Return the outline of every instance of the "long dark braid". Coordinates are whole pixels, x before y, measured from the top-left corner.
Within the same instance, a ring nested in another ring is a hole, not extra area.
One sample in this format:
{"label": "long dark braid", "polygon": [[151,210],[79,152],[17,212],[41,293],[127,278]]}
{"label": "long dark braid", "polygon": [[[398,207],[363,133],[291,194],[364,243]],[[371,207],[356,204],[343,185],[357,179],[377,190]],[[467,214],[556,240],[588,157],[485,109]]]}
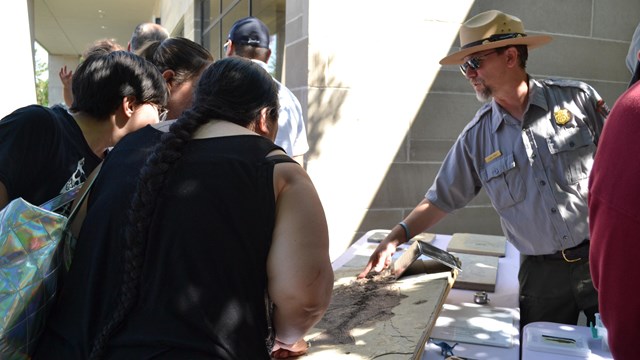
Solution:
{"label": "long dark braid", "polygon": [[169,132],[163,135],[160,142],[148,157],[139,177],[128,214],[128,221],[125,231],[125,244],[123,278],[116,307],[108,321],[94,341],[90,359],[99,359],[103,357],[109,340],[122,323],[135,304],[138,298],[149,228],[156,208],[158,194],[164,185],[168,173],[181,157],[183,148],[200,126],[214,119],[226,120],[245,127],[259,118],[261,109],[267,108],[269,121],[276,127],[278,114],[277,86],[266,72],[257,65],[248,60],[240,58],[227,58],[216,62],[204,71],[194,95],[193,107],[182,114],[170,128]]}

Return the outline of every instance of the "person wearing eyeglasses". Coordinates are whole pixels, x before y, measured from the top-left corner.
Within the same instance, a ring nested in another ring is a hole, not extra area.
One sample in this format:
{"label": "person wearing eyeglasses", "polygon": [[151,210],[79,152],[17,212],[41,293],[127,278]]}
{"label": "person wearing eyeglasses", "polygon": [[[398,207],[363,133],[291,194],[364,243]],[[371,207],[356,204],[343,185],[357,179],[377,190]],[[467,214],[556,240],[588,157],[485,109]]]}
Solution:
{"label": "person wearing eyeglasses", "polygon": [[371,270],[379,272],[391,263],[391,256],[399,245],[429,228],[450,213],[465,206],[484,188],[500,218],[504,235],[523,256],[519,273],[520,293],[520,323],[522,327],[530,322],[541,321],[576,324],[581,310],[591,322],[598,309],[598,299],[589,272],[589,230],[587,220],[587,185],[598,138],[609,110],[595,90],[585,83],[567,80],[540,80],[532,78],[526,71],[528,50],[546,44],[552,40],[550,36],[525,34],[522,22],[517,17],[492,9],[472,17],[460,27],[461,49],[439,61],[445,65],[458,65],[474,90],[479,101],[484,103],[453,145],[425,198],[378,246],[360,276],[365,278]]}
{"label": "person wearing eyeglasses", "polygon": [[110,53],[98,52],[90,56],[78,66],[72,78],[73,103],[68,110],[61,106],[47,107],[32,105],[18,109],[0,120],[0,209],[4,208],[10,201],[19,197],[32,204],[39,205],[82,183],[106,155],[107,151],[126,135],[146,125],[158,122],[158,109],[165,107],[167,100],[167,87],[162,75],[153,64],[131,53],[124,51],[115,51]]}

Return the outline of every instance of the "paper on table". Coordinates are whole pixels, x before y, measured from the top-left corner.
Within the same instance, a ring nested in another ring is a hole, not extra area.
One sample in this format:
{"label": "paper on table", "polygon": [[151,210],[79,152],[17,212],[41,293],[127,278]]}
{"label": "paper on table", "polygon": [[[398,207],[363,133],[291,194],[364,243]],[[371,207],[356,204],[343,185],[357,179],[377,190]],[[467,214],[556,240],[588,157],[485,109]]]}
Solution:
{"label": "paper on table", "polygon": [[519,330],[514,327],[514,321],[513,314],[507,309],[502,309],[486,306],[484,306],[468,303],[460,305],[455,305],[445,304],[436,323],[431,335],[431,338],[442,340],[502,347],[508,348],[512,346],[513,342],[513,336]]}
{"label": "paper on table", "polygon": [[459,289],[485,291],[490,292],[494,292],[496,286],[499,262],[497,257],[491,256],[457,253],[450,253],[460,260],[462,269],[453,287]]}
{"label": "paper on table", "polygon": [[454,233],[447,247],[447,251],[452,252],[467,253],[471,254],[484,255],[503,257],[506,253],[506,238],[503,236],[499,236],[465,233]]}
{"label": "paper on table", "polygon": [[[368,236],[367,241],[374,243],[379,243],[389,234],[391,230],[378,229],[380,230],[374,230],[375,232]],[[430,243],[435,239],[435,234],[431,233],[421,233],[414,236],[409,242],[410,244],[415,240],[419,240]]]}

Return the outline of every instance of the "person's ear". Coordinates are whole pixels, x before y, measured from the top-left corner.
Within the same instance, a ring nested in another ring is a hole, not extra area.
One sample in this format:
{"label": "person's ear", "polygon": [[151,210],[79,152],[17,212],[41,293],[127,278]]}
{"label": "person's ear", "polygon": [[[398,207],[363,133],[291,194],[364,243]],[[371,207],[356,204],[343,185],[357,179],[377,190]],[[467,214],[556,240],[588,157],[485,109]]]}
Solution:
{"label": "person's ear", "polygon": [[172,84],[175,77],[175,72],[172,70],[168,69],[163,72],[162,75],[164,79],[170,92],[172,85]]}
{"label": "person's ear", "polygon": [[224,46],[225,52],[225,57],[231,57],[235,52],[235,48],[233,43],[231,40],[227,40],[227,43],[225,47]]}
{"label": "person's ear", "polygon": [[516,48],[514,47],[510,47],[505,50],[505,54],[508,66],[517,66],[518,64],[518,53]]}
{"label": "person's ear", "polygon": [[123,111],[127,117],[131,117],[133,113],[135,110],[135,100],[136,100],[134,96],[127,96],[123,98],[122,103],[122,107]]}
{"label": "person's ear", "polygon": [[264,61],[268,63],[269,57],[270,59],[271,53],[272,53],[270,47],[267,52],[266,61]]}
{"label": "person's ear", "polygon": [[135,110],[135,100],[136,100],[134,96],[127,96],[122,98],[122,100],[115,113],[115,118],[116,126],[121,127],[125,126],[128,121],[132,116]]}
{"label": "person's ear", "polygon": [[266,137],[274,141],[277,133],[277,128],[278,130],[277,124],[272,122],[268,115],[269,109],[265,107],[260,112],[260,116],[257,124],[256,125],[256,132],[261,135]]}
{"label": "person's ear", "polygon": [[640,49],[637,53],[637,58],[639,62],[640,60]]}

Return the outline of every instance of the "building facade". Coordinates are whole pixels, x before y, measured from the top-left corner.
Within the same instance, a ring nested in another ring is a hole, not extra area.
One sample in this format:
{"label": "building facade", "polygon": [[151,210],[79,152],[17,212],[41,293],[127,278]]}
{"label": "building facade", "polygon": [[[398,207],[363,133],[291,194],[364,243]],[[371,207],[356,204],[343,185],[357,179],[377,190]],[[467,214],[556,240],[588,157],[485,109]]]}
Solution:
{"label": "building facade", "polygon": [[[480,106],[471,87],[455,66],[440,66],[437,61],[458,48],[458,27],[468,17],[488,9],[498,9],[521,18],[528,33],[553,35],[554,39],[549,45],[531,51],[527,68],[533,77],[560,77],[581,80],[593,85],[610,106],[626,88],[631,75],[625,66],[625,59],[633,31],[640,20],[640,3],[636,0],[456,0],[445,2],[434,0],[402,0],[398,1],[362,0],[158,0],[148,15],[149,19],[159,18],[174,36],[183,36],[203,44],[219,59],[229,29],[235,20],[248,15],[258,16],[266,23],[274,37],[272,73],[298,96],[305,112],[310,149],[306,157],[306,167],[319,192],[329,221],[332,259],[336,258],[356,239],[370,229],[389,229],[399,222],[420,201],[431,184],[446,154],[458,135]],[[462,232],[501,234],[500,222],[483,190],[467,207],[446,218],[429,231],[448,234]],[[54,54],[49,62],[57,65],[77,61],[77,54]],[[55,96],[57,67],[51,67],[51,95]]]}

